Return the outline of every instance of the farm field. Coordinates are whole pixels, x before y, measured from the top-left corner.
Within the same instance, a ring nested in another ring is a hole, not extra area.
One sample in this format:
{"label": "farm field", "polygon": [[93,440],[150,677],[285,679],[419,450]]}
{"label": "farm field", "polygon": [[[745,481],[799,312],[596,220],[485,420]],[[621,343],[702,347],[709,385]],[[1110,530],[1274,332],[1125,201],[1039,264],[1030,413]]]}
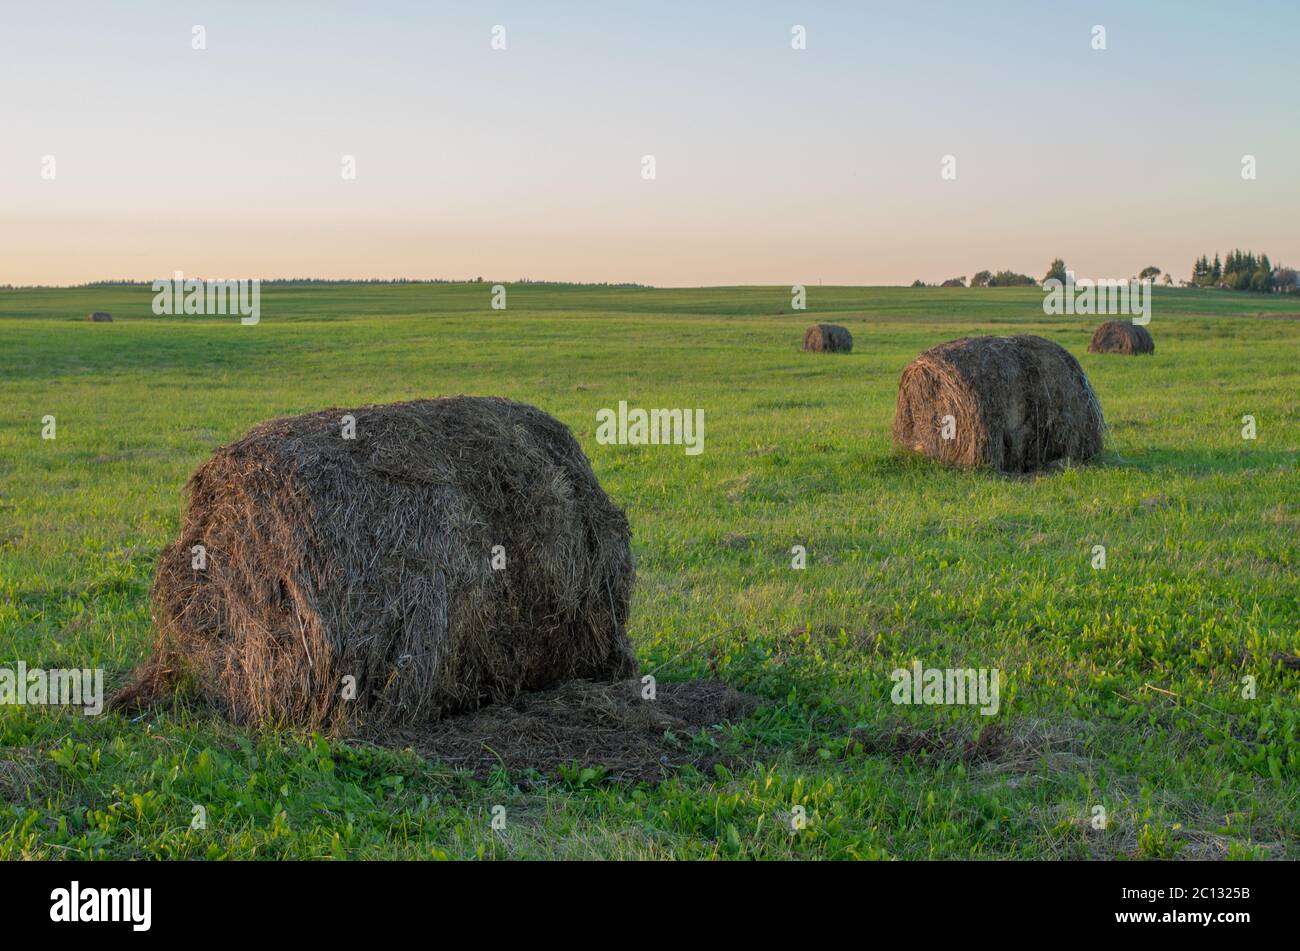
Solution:
{"label": "farm field", "polygon": [[[264,286],[258,326],[229,318],[153,317],[149,287],[0,290],[0,667],[104,667],[109,688],[121,685],[152,644],[148,591],[159,550],[177,536],[186,478],[216,448],[272,416],[456,393],[504,396],[536,405],[571,426],[606,491],[630,518],[638,576],[629,631],[643,668],[665,682],[713,676],[761,700],[758,710],[712,737],[677,737],[681,744],[715,744],[716,767],[678,771],[657,785],[612,782],[594,760],[547,775],[500,771],[478,779],[409,750],[343,738],[238,729],[196,703],[93,718],[44,707],[0,706],[0,858],[1300,858],[1300,304],[1283,296],[1156,288],[1152,308],[1153,358],[1087,354],[1098,316],[1045,317],[1040,289],[808,288],[808,310],[792,314],[788,287],[666,289],[508,284],[508,309],[492,311],[487,284]],[[921,350],[961,335],[1039,333],[1077,356],[1101,401],[1109,431],[1101,462],[1034,478],[952,470],[897,455],[889,440],[899,373]],[[634,407],[704,409],[704,449],[598,444],[595,414],[622,401]],[[893,704],[891,671],[922,666],[999,670],[1000,709]],[[855,339],[850,355],[800,353],[803,329],[820,319],[847,326]],[[45,415],[57,419],[57,439],[40,438]],[[113,323],[88,324],[90,310],[111,311]],[[795,545],[806,547],[806,568],[791,567]],[[1254,417],[1256,439],[1243,439],[1243,416]],[[490,824],[497,805],[510,817],[502,830]],[[207,827],[190,827],[198,805]]]}

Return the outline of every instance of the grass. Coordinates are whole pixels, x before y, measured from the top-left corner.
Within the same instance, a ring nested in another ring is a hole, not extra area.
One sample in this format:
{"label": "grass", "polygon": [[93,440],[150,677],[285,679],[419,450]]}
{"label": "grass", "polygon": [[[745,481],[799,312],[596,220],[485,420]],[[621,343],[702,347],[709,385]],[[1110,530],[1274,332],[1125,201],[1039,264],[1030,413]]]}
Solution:
{"label": "grass", "polygon": [[[666,680],[714,674],[765,699],[765,707],[718,740],[735,758],[734,768],[681,774],[656,787],[608,785],[592,770],[475,780],[408,753],[285,731],[250,735],[191,705],[133,720],[36,707],[0,706],[0,857],[12,858],[645,858],[875,858],[1296,857],[1300,851],[1300,673],[1273,660],[1300,648],[1299,306],[1295,301],[1217,291],[1156,290],[1153,306],[1154,359],[1087,355],[1094,318],[1043,316],[1040,291],[810,287],[807,313],[792,314],[785,288],[635,289],[511,286],[506,312],[489,310],[490,285],[264,287],[259,326],[224,318],[153,317],[148,288],[0,290],[0,666],[103,666],[112,687],[146,654],[151,637],[147,595],[157,551],[176,535],[186,477],[216,447],[273,415],[450,393],[499,394],[536,404],[571,425],[610,496],[629,513],[640,574],[630,630],[644,665]],[[1036,332],[1070,348],[1094,383],[1111,429],[1103,462],[1031,481],[943,469],[895,456],[888,442],[898,373],[921,349],[962,334]],[[639,407],[703,407],[705,451],[596,444],[595,413],[622,400]],[[999,668],[1001,709],[892,705],[890,672],[917,659],[929,667]],[[800,354],[802,329],[821,318],[849,326],[857,348],[850,356]],[[57,440],[40,439],[44,415],[57,417]],[[793,545],[807,546],[807,569],[791,569]],[[111,310],[114,324],[85,323],[90,309]],[[1241,438],[1245,414],[1255,416],[1258,439]],[[1094,545],[1106,546],[1106,570],[1092,569]],[[792,833],[788,818],[801,805],[808,824]],[[505,829],[491,829],[494,806],[505,806]]]}

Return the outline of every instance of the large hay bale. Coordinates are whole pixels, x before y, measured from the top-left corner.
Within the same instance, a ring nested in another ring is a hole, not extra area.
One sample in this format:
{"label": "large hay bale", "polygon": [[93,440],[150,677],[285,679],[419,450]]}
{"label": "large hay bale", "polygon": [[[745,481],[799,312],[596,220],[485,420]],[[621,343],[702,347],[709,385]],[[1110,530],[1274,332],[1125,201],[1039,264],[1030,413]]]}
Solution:
{"label": "large hay bale", "polygon": [[1077,360],[1060,345],[1036,336],[960,338],[925,351],[905,369],[901,377],[893,429],[894,445],[958,466],[986,465],[1008,473],[1033,471],[1063,460],[1084,461],[1101,453],[1105,425],[1100,404]]}
{"label": "large hay bale", "polygon": [[853,343],[851,334],[845,327],[831,324],[817,324],[808,328],[804,335],[803,346],[803,351],[830,352],[851,352]]}
{"label": "large hay bale", "polygon": [[111,322],[112,318],[111,314],[107,312],[96,311],[89,314],[88,313],[87,320],[91,322]]}
{"label": "large hay bale", "polygon": [[1145,327],[1136,325],[1128,321],[1110,320],[1098,327],[1091,339],[1088,349],[1088,353],[1154,354],[1154,343],[1152,337]]}
{"label": "large hay bale", "polygon": [[[580,446],[563,424],[534,407],[501,399],[463,396],[322,412],[267,421],[213,455],[191,478],[180,537],[161,556],[152,593],[158,637],[154,656],[116,700],[119,707],[139,706],[184,677],[236,722],[334,726],[417,723],[575,678],[612,680],[636,675],[637,664],[625,631],[634,574],[627,519],[605,494]],[[355,439],[341,438],[345,413],[355,418]],[[206,547],[206,568],[191,566],[196,545]],[[345,677],[355,678],[355,700],[341,699]],[[504,567],[494,571],[494,545],[504,548]]]}

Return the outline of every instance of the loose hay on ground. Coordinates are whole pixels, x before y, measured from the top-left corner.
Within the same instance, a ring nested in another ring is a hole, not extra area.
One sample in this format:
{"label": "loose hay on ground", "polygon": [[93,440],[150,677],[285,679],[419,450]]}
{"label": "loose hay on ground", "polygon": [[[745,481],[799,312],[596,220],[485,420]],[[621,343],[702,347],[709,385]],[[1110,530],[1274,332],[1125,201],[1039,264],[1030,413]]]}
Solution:
{"label": "loose hay on ground", "polygon": [[50,778],[42,771],[41,762],[49,763],[48,757],[41,759],[31,749],[20,747],[11,747],[0,751],[0,802],[22,802],[29,796],[33,789],[43,789]]}
{"label": "loose hay on ground", "polygon": [[[534,407],[497,398],[453,397],[310,414],[268,421],[219,451],[192,476],[180,537],[162,553],[152,593],[158,635],[155,652],[113,704],[123,710],[159,699],[183,679],[237,723],[331,727],[414,724],[576,678],[613,680],[635,675],[638,668],[625,629],[634,574],[627,520],[603,492],[581,448],[565,426]],[[355,419],[355,439],[341,438],[344,414]],[[495,545],[504,548],[505,568],[494,571],[491,562]],[[206,568],[191,566],[199,545],[206,549]],[[355,699],[344,699],[345,677],[354,678]]]}
{"label": "loose hay on ground", "polygon": [[642,700],[640,680],[605,683],[576,680],[545,691],[522,694],[513,700],[444,719],[425,728],[383,732],[363,737],[384,746],[408,746],[423,755],[484,778],[499,767],[517,773],[531,769],[550,776],[569,765],[604,768],[608,779],[625,782],[656,782],[687,764],[706,771],[726,758],[716,750],[692,751],[689,741],[693,735],[751,715],[758,701],[716,680],[658,684],[655,701]]}
{"label": "loose hay on ground", "polygon": [[936,763],[960,762],[985,774],[1029,771],[1041,768],[1066,769],[1086,764],[1089,759],[1087,745],[1096,730],[1089,722],[1075,719],[1054,721],[1037,718],[1021,718],[1009,723],[989,722],[973,727],[969,724],[955,723],[924,728],[902,719],[889,721],[871,729],[856,728],[848,734],[868,753],[910,757],[923,756]]}
{"label": "loose hay on ground", "polygon": [[1112,320],[1104,323],[1098,327],[1091,339],[1088,349],[1088,353],[1154,354],[1154,343],[1152,337],[1145,327],[1136,325],[1129,321]]}
{"label": "loose hay on ground", "polygon": [[1068,461],[1086,461],[1098,455],[1103,448],[1104,420],[1100,404],[1078,361],[1061,346],[1035,335],[965,338],[938,345],[917,357],[901,374],[893,433],[895,446],[953,465],[966,466],[988,465],[1004,473],[1030,472]]}
{"label": "loose hay on ground", "polygon": [[853,344],[851,333],[845,327],[831,324],[817,324],[808,328],[805,333],[803,343],[803,350],[811,352],[851,352]]}

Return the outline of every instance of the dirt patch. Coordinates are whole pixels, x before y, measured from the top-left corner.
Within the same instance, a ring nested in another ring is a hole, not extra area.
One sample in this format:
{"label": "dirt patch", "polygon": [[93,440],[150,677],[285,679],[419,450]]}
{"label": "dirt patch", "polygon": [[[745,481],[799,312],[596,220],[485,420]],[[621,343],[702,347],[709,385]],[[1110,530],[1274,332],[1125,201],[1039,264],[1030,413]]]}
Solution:
{"label": "dirt patch", "polygon": [[1279,651],[1274,651],[1265,658],[1246,649],[1238,651],[1238,656],[1241,661],[1248,664],[1263,662],[1269,665],[1280,665],[1283,670],[1300,671],[1300,656]]}
{"label": "dirt patch", "polygon": [[635,679],[610,683],[574,680],[548,690],[523,694],[508,702],[492,704],[464,714],[447,717],[427,727],[363,735],[362,739],[384,746],[411,747],[420,754],[484,778],[498,767],[515,773],[532,769],[551,776],[568,765],[603,768],[606,778],[614,781],[656,783],[687,764],[706,771],[728,759],[714,746],[690,742],[701,732],[716,736],[719,725],[746,719],[758,705],[758,700],[720,682],[710,680],[658,684],[655,701],[641,699],[642,684]]}

